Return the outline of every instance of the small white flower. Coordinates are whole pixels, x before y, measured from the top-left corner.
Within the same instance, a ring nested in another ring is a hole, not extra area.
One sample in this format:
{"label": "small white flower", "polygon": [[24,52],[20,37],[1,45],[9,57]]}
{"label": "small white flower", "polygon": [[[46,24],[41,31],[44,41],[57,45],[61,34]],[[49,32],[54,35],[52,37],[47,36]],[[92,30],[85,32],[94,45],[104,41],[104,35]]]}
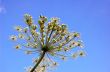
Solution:
{"label": "small white flower", "polygon": [[33,23],[32,16],[28,14],[25,14],[24,16],[26,24],[29,26],[31,26]]}
{"label": "small white flower", "polygon": [[24,39],[24,35],[22,34],[18,34],[18,38],[23,39]]}
{"label": "small white flower", "polygon": [[19,32],[23,31],[21,30],[23,29],[19,26],[16,26],[15,29],[16,30]]}
{"label": "small white flower", "polygon": [[26,27],[23,29],[24,33],[27,33],[28,31],[28,27]]}
{"label": "small white flower", "polygon": [[16,45],[15,47],[16,49],[20,49],[20,45]]}
{"label": "small white flower", "polygon": [[26,49],[25,54],[32,54],[32,51],[27,50]]}
{"label": "small white flower", "polygon": [[17,39],[17,37],[15,35],[11,35],[10,38],[11,40],[16,41]]}
{"label": "small white flower", "polygon": [[72,56],[75,60],[78,56],[78,52],[76,52],[72,54]]}
{"label": "small white flower", "polygon": [[79,50],[79,56],[83,57],[87,55],[86,54],[83,50]]}

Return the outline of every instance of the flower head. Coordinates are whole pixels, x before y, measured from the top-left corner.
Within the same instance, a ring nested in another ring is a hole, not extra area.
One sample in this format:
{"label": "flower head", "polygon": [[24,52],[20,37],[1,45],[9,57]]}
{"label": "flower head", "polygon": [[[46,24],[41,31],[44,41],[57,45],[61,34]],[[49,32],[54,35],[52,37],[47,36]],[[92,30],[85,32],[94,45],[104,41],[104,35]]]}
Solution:
{"label": "flower head", "polygon": [[[76,47],[83,47],[83,44],[81,40],[80,42],[79,36],[80,38],[80,34],[77,32],[69,32],[66,25],[65,24],[61,24],[59,20],[59,18],[51,18],[51,19],[48,23],[47,21],[47,17],[40,15],[38,22],[39,26],[35,25],[33,22],[32,18],[29,14],[25,14],[25,21],[28,26],[24,28],[20,29],[22,28],[16,27],[16,30],[20,30],[20,34],[18,34],[18,38],[24,40],[22,44],[20,45],[26,48],[22,49],[24,48],[20,49],[21,50],[25,51],[26,54],[31,54],[36,53],[40,54],[39,58],[37,59],[35,63],[36,63],[34,67],[31,67],[30,72],[35,72],[33,71],[41,72],[45,71],[46,68],[50,66],[56,66],[57,64],[57,62],[54,62],[53,59],[58,58],[63,59],[61,60],[65,60],[65,58],[72,57],[74,58],[78,56],[84,56],[84,55],[83,51],[78,52],[80,51],[74,53],[72,56],[70,55],[71,53],[74,49],[75,48],[80,49]],[[11,38],[12,40],[16,40],[16,36],[12,36]],[[16,49],[19,49],[19,48],[19,46],[16,46]],[[40,69],[41,71],[37,70]]]}

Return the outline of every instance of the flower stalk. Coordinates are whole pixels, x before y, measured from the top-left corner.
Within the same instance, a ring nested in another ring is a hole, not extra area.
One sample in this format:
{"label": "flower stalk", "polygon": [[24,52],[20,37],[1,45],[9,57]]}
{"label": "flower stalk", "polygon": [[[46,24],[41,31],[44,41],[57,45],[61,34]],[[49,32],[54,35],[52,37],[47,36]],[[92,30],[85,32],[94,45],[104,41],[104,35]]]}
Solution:
{"label": "flower stalk", "polygon": [[38,61],[31,70],[30,72],[34,72],[37,67],[40,63],[44,57],[45,55],[45,51],[44,50],[42,54],[41,55],[41,56]]}

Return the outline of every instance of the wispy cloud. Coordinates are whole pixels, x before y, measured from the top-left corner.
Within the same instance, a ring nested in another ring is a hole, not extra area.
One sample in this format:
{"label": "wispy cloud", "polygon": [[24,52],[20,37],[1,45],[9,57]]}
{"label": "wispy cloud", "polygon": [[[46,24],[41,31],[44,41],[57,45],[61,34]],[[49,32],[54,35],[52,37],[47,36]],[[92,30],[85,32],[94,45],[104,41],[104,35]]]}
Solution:
{"label": "wispy cloud", "polygon": [[0,13],[6,13],[6,11],[5,7],[1,6],[0,7]]}
{"label": "wispy cloud", "polygon": [[4,0],[0,0],[0,15],[2,13],[6,13],[6,9],[4,4]]}

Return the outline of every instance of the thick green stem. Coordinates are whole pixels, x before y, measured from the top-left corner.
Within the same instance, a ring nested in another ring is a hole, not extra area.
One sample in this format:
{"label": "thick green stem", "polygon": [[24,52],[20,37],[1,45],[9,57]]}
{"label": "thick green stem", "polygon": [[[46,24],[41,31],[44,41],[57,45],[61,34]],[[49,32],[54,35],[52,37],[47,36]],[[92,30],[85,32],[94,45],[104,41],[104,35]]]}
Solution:
{"label": "thick green stem", "polygon": [[45,51],[43,51],[43,52],[37,63],[35,65],[31,70],[30,72],[34,72],[37,67],[40,63],[44,57],[45,55]]}

